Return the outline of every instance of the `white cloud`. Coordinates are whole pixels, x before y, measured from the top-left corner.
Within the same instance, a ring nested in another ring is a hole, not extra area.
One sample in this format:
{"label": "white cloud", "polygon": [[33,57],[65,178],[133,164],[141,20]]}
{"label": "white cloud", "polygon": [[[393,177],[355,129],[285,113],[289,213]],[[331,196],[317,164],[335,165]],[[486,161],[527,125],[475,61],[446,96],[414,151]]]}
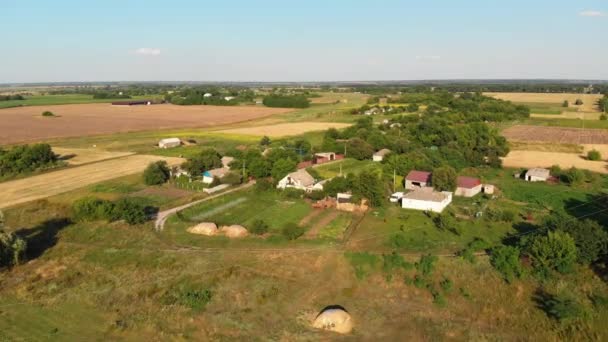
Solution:
{"label": "white cloud", "polygon": [[134,51],[135,54],[147,56],[157,56],[161,54],[161,50],[157,48],[139,48]]}
{"label": "white cloud", "polygon": [[601,12],[602,11],[590,10],[585,10],[587,11],[583,11],[579,12],[579,16],[590,17],[601,17],[605,16],[605,13]]}
{"label": "white cloud", "polygon": [[418,55],[420,56],[416,56],[416,60],[427,61],[437,61],[441,59],[441,56],[435,55],[426,56],[422,56]]}

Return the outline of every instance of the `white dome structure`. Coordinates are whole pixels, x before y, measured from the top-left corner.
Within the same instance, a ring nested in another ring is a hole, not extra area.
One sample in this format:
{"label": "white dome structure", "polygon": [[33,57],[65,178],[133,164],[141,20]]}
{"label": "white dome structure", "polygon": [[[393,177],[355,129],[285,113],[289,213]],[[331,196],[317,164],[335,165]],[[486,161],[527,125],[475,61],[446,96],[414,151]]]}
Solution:
{"label": "white dome structure", "polygon": [[204,223],[199,223],[198,225],[188,228],[187,230],[189,233],[202,235],[211,236],[218,235],[219,231],[216,224],[211,222],[202,222]]}
{"label": "white dome structure", "polygon": [[239,238],[244,237],[248,235],[248,233],[247,229],[242,226],[238,225],[232,225],[230,226],[224,226],[220,228],[220,231],[226,236],[230,238]]}
{"label": "white dome structure", "polygon": [[353,323],[352,319],[350,315],[343,307],[336,305],[327,307],[317,316],[312,325],[314,328],[332,331],[342,334],[347,334],[351,332],[353,328]]}

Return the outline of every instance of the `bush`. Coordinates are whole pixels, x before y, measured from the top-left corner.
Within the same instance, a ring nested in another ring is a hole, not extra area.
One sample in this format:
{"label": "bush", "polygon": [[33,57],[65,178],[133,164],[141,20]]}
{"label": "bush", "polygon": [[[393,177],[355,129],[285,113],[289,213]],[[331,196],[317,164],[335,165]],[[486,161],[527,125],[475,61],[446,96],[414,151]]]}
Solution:
{"label": "bush", "polygon": [[303,197],[305,193],[305,191],[293,188],[285,188],[281,193],[283,196],[284,197],[288,199],[299,199]]}
{"label": "bush", "polygon": [[170,170],[166,162],[167,161],[158,161],[156,162],[150,163],[144,171],[143,175],[144,183],[147,185],[159,185],[163,184],[169,180],[170,176]]}
{"label": "bush", "polygon": [[115,203],[113,211],[113,215],[115,219],[122,219],[126,221],[130,225],[140,224],[144,223],[147,219],[146,206],[142,204],[139,200],[132,198],[127,197],[120,199]]}
{"label": "bush", "polygon": [[394,251],[390,254],[383,254],[382,256],[383,262],[382,269],[385,274],[387,281],[390,281],[392,278],[392,274],[395,269],[401,269],[399,268],[408,269],[412,267],[412,265],[404,260],[402,256]]}
{"label": "bush", "polygon": [[519,278],[522,276],[523,272],[522,266],[520,262],[520,251],[517,247],[509,246],[499,246],[492,249],[490,256],[490,261],[494,268],[501,273],[504,279],[510,284],[515,278]]}
{"label": "bush", "polygon": [[538,302],[539,306],[549,317],[554,319],[561,323],[572,323],[578,321],[587,317],[587,313],[583,306],[574,299],[569,296],[561,295],[555,296],[547,294],[537,295],[536,301]]}
{"label": "bush", "polygon": [[534,267],[541,272],[545,272],[549,270],[556,270],[561,273],[566,273],[571,272],[574,265],[577,259],[577,250],[574,239],[567,233],[561,231],[549,232],[545,235],[540,235],[533,237],[528,246],[527,251],[532,260]]}
{"label": "bush", "polygon": [[468,244],[466,248],[458,253],[459,257],[460,256],[471,263],[475,263],[475,253],[482,250],[484,250],[489,247],[488,246],[487,242],[482,239],[476,237],[473,241]]}
{"label": "bush", "polygon": [[292,222],[288,222],[290,223],[285,224],[281,231],[282,235],[289,240],[294,240],[298,238],[304,234],[304,228],[300,227],[296,224]]}
{"label": "bush", "polygon": [[253,234],[260,235],[262,235],[268,232],[269,228],[268,226],[263,220],[257,219],[252,224],[250,230]]}
{"label": "bush", "polygon": [[26,241],[18,236],[10,232],[5,232],[1,230],[2,227],[0,226],[0,267],[7,266],[11,266],[18,265],[25,257],[27,245]]}
{"label": "bush", "polygon": [[594,149],[589,151],[588,150],[587,156],[588,160],[597,161],[601,160],[601,156],[600,152]]}
{"label": "bush", "polygon": [[206,306],[211,300],[213,297],[213,292],[208,289],[202,289],[180,288],[166,295],[165,304],[175,304],[184,306],[198,312],[203,311]]}
{"label": "bush", "polygon": [[77,221],[111,220],[114,209],[113,203],[109,201],[92,197],[86,197],[74,201],[72,205],[72,218]]}
{"label": "bush", "polygon": [[54,154],[50,145],[48,144],[35,144],[31,145],[22,145],[16,146],[9,150],[5,151],[0,148],[0,177],[5,176],[9,176],[21,174],[49,168],[58,165],[57,161],[58,161],[57,155]]}
{"label": "bush", "polygon": [[309,198],[312,200],[316,201],[324,199],[326,196],[325,192],[324,191],[320,191],[316,190],[318,191],[312,191],[308,193],[305,194],[307,198]]}
{"label": "bush", "polygon": [[599,118],[599,120],[605,121],[608,120],[608,115],[607,115],[603,113],[602,113]]}
{"label": "bush", "polygon": [[424,276],[430,275],[432,272],[434,268],[434,266],[438,259],[436,256],[430,255],[422,255],[418,263],[416,263],[416,269]]}
{"label": "bush", "polygon": [[583,105],[583,101],[580,99],[576,99],[575,104],[576,105]]}
{"label": "bush", "polygon": [[361,280],[367,276],[369,272],[373,270],[378,262],[378,256],[367,252],[348,252],[344,255],[350,262],[351,266],[354,268],[356,277]]}
{"label": "bush", "polygon": [[54,115],[55,114],[49,111],[43,111],[41,115],[45,117],[53,117]]}
{"label": "bush", "polygon": [[566,100],[565,99],[562,105],[562,107],[569,107],[569,102]]}
{"label": "bush", "polygon": [[259,179],[257,180],[254,188],[256,192],[264,192],[272,190],[274,188],[272,182],[266,179]]}
{"label": "bush", "polygon": [[453,283],[449,278],[445,278],[440,282],[440,286],[445,293],[449,293],[452,291],[453,287]]}
{"label": "bush", "polygon": [[241,184],[242,180],[242,176],[239,174],[235,172],[229,172],[223,176],[220,180],[222,184],[236,185]]}

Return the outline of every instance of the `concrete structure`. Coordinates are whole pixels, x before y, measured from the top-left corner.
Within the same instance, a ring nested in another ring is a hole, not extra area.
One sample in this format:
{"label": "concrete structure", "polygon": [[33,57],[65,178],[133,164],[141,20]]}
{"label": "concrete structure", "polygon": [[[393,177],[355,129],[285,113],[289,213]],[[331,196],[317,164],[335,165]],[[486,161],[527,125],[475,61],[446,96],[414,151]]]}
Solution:
{"label": "concrete structure", "polygon": [[439,192],[435,191],[431,188],[420,188],[404,195],[401,200],[402,208],[435,212],[440,213],[452,202],[452,192]]}
{"label": "concrete structure", "polygon": [[431,172],[412,170],[408,174],[405,178],[405,188],[409,190],[415,190],[421,188],[430,186],[431,182]]}
{"label": "concrete structure", "polygon": [[525,180],[531,182],[546,181],[549,179],[550,175],[550,170],[542,168],[533,168],[528,170],[525,174]]}
{"label": "concrete structure", "polygon": [[164,138],[166,139],[161,139],[158,144],[159,147],[165,149],[170,148],[177,147],[181,145],[181,140],[178,138]]}
{"label": "concrete structure", "polygon": [[286,176],[278,182],[277,187],[279,189],[294,188],[300,190],[308,191],[312,191],[315,184],[314,178],[304,169],[299,170],[291,173]]}
{"label": "concrete structure", "polygon": [[391,152],[389,149],[381,149],[373,154],[373,156],[372,160],[375,162],[379,162],[383,161],[383,158]]}
{"label": "concrete structure", "polygon": [[459,196],[468,197],[472,197],[476,195],[482,191],[482,186],[481,182],[478,178],[459,176],[457,179],[457,187],[454,195]]}
{"label": "concrete structure", "polygon": [[233,160],[234,162],[234,157],[226,156],[225,156],[221,158],[221,162],[224,168],[226,168],[230,169],[229,165]]}
{"label": "concrete structure", "polygon": [[229,172],[229,168],[222,168],[224,167],[210,170],[203,172],[203,183],[207,184],[211,184],[212,183],[214,178],[216,177],[220,179],[226,174]]}
{"label": "concrete structure", "polygon": [[483,187],[482,191],[486,194],[494,194],[495,190],[495,186],[490,184],[484,184]]}

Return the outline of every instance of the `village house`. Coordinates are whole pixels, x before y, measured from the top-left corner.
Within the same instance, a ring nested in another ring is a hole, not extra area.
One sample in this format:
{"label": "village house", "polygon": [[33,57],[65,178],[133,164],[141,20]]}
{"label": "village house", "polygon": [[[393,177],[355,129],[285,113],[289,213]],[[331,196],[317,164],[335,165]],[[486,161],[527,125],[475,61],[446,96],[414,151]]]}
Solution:
{"label": "village house", "polygon": [[161,139],[158,144],[158,147],[161,148],[165,149],[170,148],[177,147],[181,145],[181,140],[178,138],[164,138],[166,139]]}
{"label": "village house", "polygon": [[452,202],[452,192],[438,192],[431,188],[419,188],[404,195],[401,200],[402,208],[435,212],[440,213]]}
{"label": "village house", "polygon": [[223,178],[230,170],[227,168],[221,167],[223,168],[219,168],[210,170],[203,172],[203,177],[202,182],[206,184],[211,184],[216,177],[219,179]]}
{"label": "village house", "polygon": [[477,178],[461,176],[457,177],[457,187],[454,195],[459,196],[468,197],[472,197],[476,195],[482,191],[482,185],[481,181]]}
{"label": "village house", "polygon": [[421,188],[430,186],[431,182],[431,172],[412,170],[408,174],[405,178],[405,188],[409,190],[415,190]]}
{"label": "village house", "polygon": [[372,160],[375,162],[379,162],[383,161],[384,157],[390,153],[391,152],[390,150],[385,148],[386,149],[382,149],[374,153],[373,156]]}
{"label": "village house", "polygon": [[525,180],[530,182],[547,181],[550,177],[550,170],[542,168],[533,168],[528,170],[525,174]]}
{"label": "village house", "polygon": [[323,183],[321,182],[316,183],[314,178],[304,169],[300,169],[287,175],[277,183],[277,188],[280,189],[292,188],[309,192],[316,190],[323,190]]}

